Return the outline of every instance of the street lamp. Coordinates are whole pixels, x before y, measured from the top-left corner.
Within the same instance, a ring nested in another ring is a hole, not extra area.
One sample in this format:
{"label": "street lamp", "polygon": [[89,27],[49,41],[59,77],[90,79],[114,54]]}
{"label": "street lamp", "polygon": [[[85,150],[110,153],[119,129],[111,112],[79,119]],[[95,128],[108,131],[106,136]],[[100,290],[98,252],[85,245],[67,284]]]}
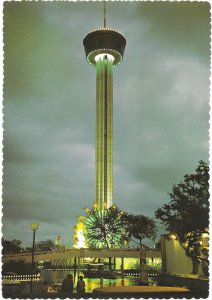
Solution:
{"label": "street lamp", "polygon": [[39,226],[39,224],[37,223],[33,223],[31,224],[31,228],[33,231],[33,238],[32,253],[31,269],[31,274],[30,289],[30,298],[32,295],[32,283],[34,271],[34,258],[35,242],[35,231],[38,230]]}

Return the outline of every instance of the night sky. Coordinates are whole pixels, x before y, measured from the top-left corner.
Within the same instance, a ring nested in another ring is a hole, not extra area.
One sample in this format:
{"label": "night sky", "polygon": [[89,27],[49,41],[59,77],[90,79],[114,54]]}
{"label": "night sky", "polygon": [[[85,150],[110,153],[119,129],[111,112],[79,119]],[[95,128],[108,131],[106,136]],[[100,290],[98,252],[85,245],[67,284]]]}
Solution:
{"label": "night sky", "polygon": [[[31,222],[35,221],[40,224],[36,240],[54,239],[59,234],[64,244],[71,245],[73,241],[73,228],[76,222],[76,216],[83,214],[83,207],[91,207],[94,200],[95,150],[95,69],[86,62],[83,44],[83,37],[93,29],[103,27],[103,2],[56,2],[4,2],[4,117],[3,234],[6,239],[19,239],[23,241],[23,246],[30,245],[32,239]],[[210,5],[205,2],[108,2],[107,7],[107,26],[120,31],[126,38],[127,43],[123,63],[114,69],[114,201],[123,211],[153,217],[155,210],[170,201],[168,194],[174,184],[178,184],[185,174],[194,172],[199,160],[208,161],[209,100],[210,18]],[[164,233],[163,227],[159,224],[159,233]]]}

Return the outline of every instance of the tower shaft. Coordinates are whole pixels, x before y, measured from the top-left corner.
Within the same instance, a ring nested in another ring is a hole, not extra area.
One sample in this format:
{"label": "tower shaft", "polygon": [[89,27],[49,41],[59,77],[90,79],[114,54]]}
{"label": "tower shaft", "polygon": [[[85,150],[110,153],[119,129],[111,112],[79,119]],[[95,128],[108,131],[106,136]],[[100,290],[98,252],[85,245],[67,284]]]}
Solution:
{"label": "tower shaft", "polygon": [[87,34],[83,41],[87,61],[92,65],[96,67],[96,163],[95,161],[96,169],[96,179],[95,183],[96,191],[94,204],[101,210],[112,206],[113,188],[113,80],[112,75],[113,66],[120,64],[123,58],[124,51],[126,44],[126,40],[122,34],[114,30],[107,28],[104,22],[105,27],[103,28],[97,29]]}
{"label": "tower shaft", "polygon": [[113,183],[113,80],[112,76],[113,60],[113,56],[105,54],[101,54],[96,57],[96,197],[95,201],[99,209],[107,208],[112,205]]}

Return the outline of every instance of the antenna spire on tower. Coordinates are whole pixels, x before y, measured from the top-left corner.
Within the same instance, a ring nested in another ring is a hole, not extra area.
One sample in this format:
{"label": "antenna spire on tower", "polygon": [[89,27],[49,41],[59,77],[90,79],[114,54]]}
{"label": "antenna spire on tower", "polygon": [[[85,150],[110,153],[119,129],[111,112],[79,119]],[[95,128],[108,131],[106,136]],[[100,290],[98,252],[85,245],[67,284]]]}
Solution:
{"label": "antenna spire on tower", "polygon": [[106,28],[106,5],[105,0],[104,1],[104,28]]}

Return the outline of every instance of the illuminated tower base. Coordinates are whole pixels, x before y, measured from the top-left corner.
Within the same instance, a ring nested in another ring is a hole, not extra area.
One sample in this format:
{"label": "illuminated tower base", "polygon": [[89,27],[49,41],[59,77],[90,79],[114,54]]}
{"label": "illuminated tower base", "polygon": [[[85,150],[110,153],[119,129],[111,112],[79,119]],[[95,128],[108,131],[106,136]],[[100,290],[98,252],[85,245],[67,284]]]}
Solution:
{"label": "illuminated tower base", "polygon": [[100,209],[108,208],[112,205],[113,183],[113,86],[112,69],[122,61],[126,41],[122,34],[116,31],[107,28],[103,28],[91,32],[85,37],[83,42],[85,49],[87,61],[92,65],[96,67],[96,160],[95,164],[96,168],[96,178],[95,182],[96,186],[95,203],[99,210]]}

